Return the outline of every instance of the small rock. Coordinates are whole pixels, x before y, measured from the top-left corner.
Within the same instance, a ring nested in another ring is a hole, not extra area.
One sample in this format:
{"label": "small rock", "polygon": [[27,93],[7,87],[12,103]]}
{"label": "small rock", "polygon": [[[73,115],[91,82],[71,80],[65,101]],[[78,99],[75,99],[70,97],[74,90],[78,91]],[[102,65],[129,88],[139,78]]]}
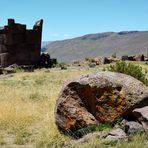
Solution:
{"label": "small rock", "polygon": [[146,107],[138,108],[133,110],[133,114],[143,126],[144,129],[148,131],[148,106],[144,106]]}
{"label": "small rock", "polygon": [[91,68],[95,68],[96,67],[96,63],[90,63],[89,66]]}
{"label": "small rock", "polygon": [[123,139],[127,137],[126,134],[122,129],[118,128],[116,129],[114,129],[110,131],[105,139],[108,140],[114,140]]}
{"label": "small rock", "polygon": [[143,126],[139,123],[134,121],[129,121],[131,122],[127,122],[124,127],[126,133],[129,134],[134,134],[140,132],[144,132],[144,130]]}
{"label": "small rock", "polygon": [[3,73],[8,74],[15,73],[15,69],[11,67],[7,67],[3,69]]}
{"label": "small rock", "polygon": [[93,132],[95,133],[90,133],[81,138],[77,140],[73,140],[69,143],[72,145],[75,145],[85,143],[91,140],[92,139],[98,138],[99,140],[101,133],[99,132]]}

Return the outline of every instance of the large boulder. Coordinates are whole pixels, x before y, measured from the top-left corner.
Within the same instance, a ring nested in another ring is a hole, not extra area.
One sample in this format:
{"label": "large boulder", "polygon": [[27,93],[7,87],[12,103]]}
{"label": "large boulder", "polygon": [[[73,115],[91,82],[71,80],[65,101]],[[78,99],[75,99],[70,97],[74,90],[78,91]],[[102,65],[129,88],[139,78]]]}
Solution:
{"label": "large boulder", "polygon": [[134,108],[145,106],[148,105],[148,87],[141,82],[131,76],[119,73],[107,72],[98,72],[100,73],[81,76],[77,78],[67,81],[60,93],[59,97],[57,101],[55,110],[56,122],[57,126],[63,131],[66,132],[75,131],[82,128],[98,123],[112,123],[116,122],[119,118],[130,114]]}

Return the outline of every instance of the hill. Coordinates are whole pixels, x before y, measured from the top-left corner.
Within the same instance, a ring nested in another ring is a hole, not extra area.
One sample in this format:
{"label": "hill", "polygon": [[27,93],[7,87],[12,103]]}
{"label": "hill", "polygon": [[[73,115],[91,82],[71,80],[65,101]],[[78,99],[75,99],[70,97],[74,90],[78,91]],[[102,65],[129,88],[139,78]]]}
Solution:
{"label": "hill", "polygon": [[65,62],[71,62],[77,60],[84,59],[85,57],[100,56],[109,56],[115,53],[119,56],[127,54],[129,55],[133,55],[141,53],[146,54],[148,53],[148,31],[125,31],[121,32],[108,32],[102,33],[90,34],[75,38],[59,41],[55,41],[45,45],[44,48],[47,48],[46,52],[47,52],[52,56],[50,57],[56,58],[60,61]]}

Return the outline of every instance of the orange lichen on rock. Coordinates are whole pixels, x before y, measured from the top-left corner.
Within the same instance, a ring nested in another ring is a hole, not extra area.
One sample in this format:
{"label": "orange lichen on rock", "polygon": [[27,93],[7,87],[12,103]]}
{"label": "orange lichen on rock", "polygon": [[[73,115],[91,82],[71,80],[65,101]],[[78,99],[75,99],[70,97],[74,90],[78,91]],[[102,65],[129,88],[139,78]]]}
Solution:
{"label": "orange lichen on rock", "polygon": [[90,75],[82,76],[78,78],[68,81],[63,88],[61,92],[57,101],[55,112],[56,118],[56,123],[60,129],[65,132],[68,131],[75,131],[82,128],[99,123],[104,123],[111,124],[116,122],[120,118],[126,115],[131,113],[134,108],[141,107],[141,104],[148,103],[148,88],[141,82],[130,76],[124,74],[109,72],[102,72]]}

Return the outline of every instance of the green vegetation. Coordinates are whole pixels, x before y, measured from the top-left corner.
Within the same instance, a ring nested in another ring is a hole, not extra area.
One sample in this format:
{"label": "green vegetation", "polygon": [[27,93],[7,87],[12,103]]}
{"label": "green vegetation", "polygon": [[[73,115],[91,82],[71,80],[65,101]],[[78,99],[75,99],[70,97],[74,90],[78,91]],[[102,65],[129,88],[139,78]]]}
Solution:
{"label": "green vegetation", "polygon": [[148,79],[146,77],[147,71],[144,71],[141,66],[133,64],[134,63],[127,63],[123,61],[119,61],[121,62],[118,62],[114,65],[109,65],[111,66],[107,67],[107,70],[114,72],[124,73],[125,74],[130,75],[139,80],[145,84],[148,85]]}
{"label": "green vegetation", "polygon": [[30,136],[31,138],[31,133],[29,133],[26,129],[22,128],[24,129],[20,129],[16,130],[16,134],[15,132],[16,136],[14,140],[14,144],[21,145],[22,145],[29,142],[30,140],[31,142]]}
{"label": "green vegetation", "polygon": [[67,70],[68,65],[66,63],[62,62],[60,64],[59,62],[56,66],[58,69],[58,67],[62,69],[63,70]]}
{"label": "green vegetation", "polygon": [[95,124],[97,125],[92,125],[88,127],[84,128],[82,128],[74,132],[70,133],[70,135],[71,133],[73,137],[78,138],[82,137],[87,134],[90,133],[98,131],[102,131],[108,129],[112,128],[111,127],[110,125],[106,124]]}
{"label": "green vegetation", "polygon": [[91,63],[95,62],[94,57],[87,57],[86,56],[85,61],[89,61],[87,62]]}

